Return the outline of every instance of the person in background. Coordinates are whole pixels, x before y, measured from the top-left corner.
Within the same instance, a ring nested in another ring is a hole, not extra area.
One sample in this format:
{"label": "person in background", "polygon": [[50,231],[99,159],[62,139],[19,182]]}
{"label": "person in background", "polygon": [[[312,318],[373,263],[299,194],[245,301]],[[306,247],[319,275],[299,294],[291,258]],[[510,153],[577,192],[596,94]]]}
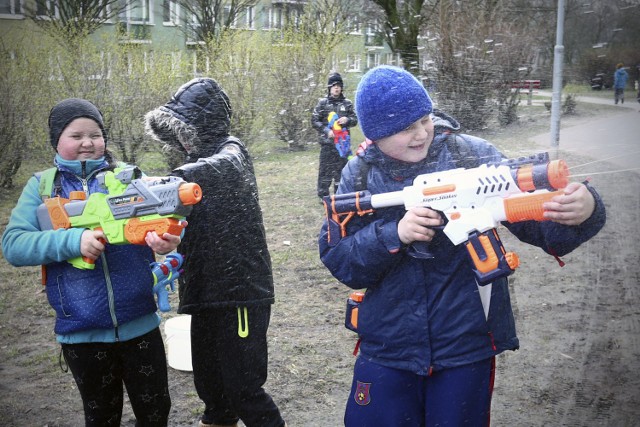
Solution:
{"label": "person in background", "polygon": [[339,116],[337,123],[344,128],[351,128],[357,125],[358,120],[354,111],[352,102],[343,95],[344,84],[340,73],[333,73],[329,75],[327,86],[327,96],[319,99],[312,113],[311,124],[318,133],[320,147],[319,168],[317,186],[317,194],[320,199],[331,194],[337,188],[340,178],[342,169],[346,164],[348,160],[347,156],[341,156],[334,143],[334,132],[328,127],[329,113],[334,112]]}
{"label": "person in background", "polygon": [[171,165],[178,166],[171,174],[201,185],[203,197],[187,218],[189,226],[178,249],[185,257],[184,274],[180,276],[178,313],[191,315],[191,348],[194,384],[198,395],[206,406],[199,422],[200,427],[233,426],[240,420],[248,427],[281,427],[285,425],[278,408],[263,386],[267,378],[268,358],[267,333],[274,296],[272,270],[252,160],[243,142],[230,135],[232,109],[229,98],[216,81],[210,78],[196,78],[181,86],[168,102],[145,115],[145,126],[148,134],[162,144]]}
{"label": "person in background", "polygon": [[[465,244],[456,246],[436,227],[444,225],[440,213],[425,207],[408,209],[400,206],[380,209],[368,215],[355,215],[347,224],[346,235],[329,240],[327,219],[323,223],[319,239],[319,257],[335,278],[350,288],[367,289],[358,311],[357,330],[360,344],[344,418],[346,427],[369,426],[489,426],[496,354],[519,348],[506,277],[482,286],[478,285]],[[479,138],[462,134],[456,138],[463,147],[454,150],[449,137],[461,128],[455,119],[434,109],[429,95],[423,86],[412,74],[398,67],[378,66],[368,71],[357,86],[355,106],[361,128],[367,141],[343,170],[338,195],[363,190],[355,186],[364,179],[371,194],[394,192],[410,186],[418,175],[455,169],[463,162],[460,153],[464,152],[479,164],[499,161],[504,157],[494,146]],[[588,185],[570,182],[561,195],[544,204],[546,222],[528,221],[504,225],[520,239],[559,256],[565,255],[596,234],[605,224],[605,208],[596,191]],[[414,256],[411,249],[414,242],[427,242],[433,257],[426,259]]]}
{"label": "person in background", "polygon": [[637,99],[637,102],[640,103],[640,64],[636,66],[636,71],[637,77],[635,83],[635,87],[634,87],[637,93],[636,95]]}
{"label": "person in background", "polygon": [[624,64],[619,62],[616,66],[616,70],[614,74],[614,102],[617,106],[619,100],[624,105],[624,90],[626,86],[628,78],[628,74],[624,68]]}
{"label": "person in background", "polygon": [[[56,152],[52,174],[41,172],[30,178],[24,188],[2,237],[2,247],[5,258],[14,266],[43,265],[46,272],[46,292],[49,303],[56,312],[55,332],[65,360],[72,373],[83,402],[86,426],[120,425],[123,407],[123,384],[126,388],[138,426],[167,426],[171,403],[169,392],[164,344],[159,328],[160,320],[153,294],[153,280],[150,263],[155,261],[154,252],[165,254],[175,249],[180,242],[180,237],[166,233],[162,237],[153,232],[146,235],[146,245],[112,245],[105,243],[103,231],[75,228],[41,231],[35,211],[47,196],[69,198],[70,191],[83,191],[89,194],[108,191],[100,186],[96,177],[99,172],[113,170],[117,164],[107,146],[107,138],[101,113],[95,105],[85,99],[69,98],[54,105],[49,116],[50,142]],[[94,269],[83,270],[74,267],[66,260],[83,256],[95,261]]]}

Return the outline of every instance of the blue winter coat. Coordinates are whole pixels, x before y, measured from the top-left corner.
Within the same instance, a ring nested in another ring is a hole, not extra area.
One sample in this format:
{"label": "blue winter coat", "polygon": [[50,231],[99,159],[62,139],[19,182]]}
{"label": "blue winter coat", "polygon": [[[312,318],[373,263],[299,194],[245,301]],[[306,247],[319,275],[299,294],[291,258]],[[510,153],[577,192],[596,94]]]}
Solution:
{"label": "blue winter coat", "polygon": [[620,68],[615,71],[614,76],[614,88],[617,89],[624,89],[626,86],[628,78],[628,74],[624,68]]}
{"label": "blue winter coat", "polygon": [[[96,262],[94,270],[82,270],[72,267],[66,260],[80,256],[80,241],[83,229],[40,231],[35,209],[43,202],[38,190],[39,178],[35,175],[27,183],[3,235],[2,244],[4,255],[8,262],[16,266],[44,264],[47,272],[46,291],[49,302],[56,312],[55,332],[60,335],[59,340],[63,342],[127,340],[147,332],[159,324],[152,289],[153,279],[149,265],[154,259],[153,252],[147,246],[129,245],[107,245],[106,250]],[[60,182],[59,195],[68,199],[70,191],[107,192],[98,185],[95,175],[107,166],[106,162],[83,178],[64,166],[58,165]],[[121,335],[118,329],[124,326]]]}
{"label": "blue winter coat", "polygon": [[[472,265],[464,245],[454,246],[443,233],[439,232],[429,246],[435,258],[424,260],[411,257],[403,247],[397,233],[398,221],[406,214],[403,206],[376,210],[372,215],[353,218],[348,224],[346,237],[330,245],[327,240],[327,221],[323,225],[319,241],[321,259],[337,280],[354,289],[366,288],[366,294],[358,312],[358,330],[361,340],[361,356],[381,365],[427,375],[430,371],[473,363],[519,347],[506,279],[498,279],[491,284],[489,309],[486,317],[478,286],[472,272]],[[456,160],[446,145],[444,132],[458,130],[457,121],[443,114],[435,114],[436,134],[425,161],[415,164],[399,162],[385,156],[374,144],[349,162],[343,171],[338,193],[355,192],[354,182],[364,161],[370,164],[366,186],[373,194],[400,190],[412,184],[416,175],[457,168]],[[504,225],[520,239],[560,255],[566,254],[597,233],[605,221],[604,207],[598,195],[592,190],[597,203],[595,214],[580,226],[570,227],[550,222],[527,222]],[[467,135],[461,135],[475,154],[484,162],[500,161],[502,154],[486,141]]]}

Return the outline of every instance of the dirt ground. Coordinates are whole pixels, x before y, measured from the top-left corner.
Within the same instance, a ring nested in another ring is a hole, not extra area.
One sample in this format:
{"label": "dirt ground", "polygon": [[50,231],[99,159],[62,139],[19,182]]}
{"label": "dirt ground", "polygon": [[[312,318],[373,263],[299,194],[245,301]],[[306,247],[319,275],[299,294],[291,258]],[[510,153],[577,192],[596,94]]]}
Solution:
{"label": "dirt ground", "polygon": [[[521,349],[498,356],[492,415],[493,426],[640,426],[640,254],[638,243],[640,200],[640,176],[635,171],[596,175],[591,181],[603,196],[608,210],[606,229],[582,247],[562,259],[567,263],[562,269],[553,258],[514,239],[505,229],[500,232],[507,249],[518,253],[522,265],[511,278],[510,283]],[[277,300],[269,333],[270,367],[267,387],[290,426],[334,427],[342,425],[343,409],[349,393],[355,335],[343,327],[345,301],[349,290],[332,278],[317,257],[316,235],[323,215],[314,194],[317,153],[314,149],[277,160],[256,159],[256,167],[274,267]],[[82,406],[72,376],[59,368],[59,350],[52,333],[53,317],[38,284],[38,268],[11,268],[0,258],[0,426],[83,426]],[[194,426],[202,407],[194,390],[191,373],[169,369],[172,403],[170,426]],[[591,160],[568,152],[564,157],[571,166]],[[305,171],[286,177],[291,160],[297,162]],[[127,403],[122,425],[133,426],[135,421]],[[0,230],[6,226],[10,205],[0,210]],[[286,192],[274,186],[275,177],[283,177],[288,180]],[[599,170],[615,170],[615,165],[601,164]],[[172,306],[177,306],[177,294],[171,295]],[[177,315],[173,313],[163,314],[165,319]]]}

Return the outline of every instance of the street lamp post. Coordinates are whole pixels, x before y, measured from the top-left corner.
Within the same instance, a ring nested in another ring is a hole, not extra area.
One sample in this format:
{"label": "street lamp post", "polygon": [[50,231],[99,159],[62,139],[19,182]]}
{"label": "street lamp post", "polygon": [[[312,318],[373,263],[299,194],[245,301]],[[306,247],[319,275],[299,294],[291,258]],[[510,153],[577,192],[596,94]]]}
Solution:
{"label": "street lamp post", "polygon": [[551,146],[555,148],[559,147],[560,116],[561,114],[561,101],[563,73],[563,56],[564,52],[563,39],[563,35],[565,8],[565,4],[564,0],[558,0],[556,39],[556,44],[554,50],[554,59],[552,92],[551,113],[551,125],[550,129],[551,139]]}

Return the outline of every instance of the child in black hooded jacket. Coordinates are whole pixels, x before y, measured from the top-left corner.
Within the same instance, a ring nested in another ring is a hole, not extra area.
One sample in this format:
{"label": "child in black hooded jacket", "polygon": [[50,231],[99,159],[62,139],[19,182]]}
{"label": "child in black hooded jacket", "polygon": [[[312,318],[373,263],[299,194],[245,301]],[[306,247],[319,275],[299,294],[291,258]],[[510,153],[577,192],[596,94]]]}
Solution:
{"label": "child in black hooded jacket", "polygon": [[285,424],[275,403],[262,387],[267,377],[267,333],[274,296],[271,262],[268,250],[252,162],[244,144],[228,134],[232,112],[228,96],[214,79],[197,78],[183,85],[166,104],[146,114],[145,119],[147,132],[162,143],[172,168],[182,164],[172,174],[200,184],[204,197],[187,218],[189,226],[178,249],[185,256],[184,273],[180,280],[178,313],[191,314],[191,350],[195,388],[206,407],[199,426],[234,426],[240,418],[247,427],[281,427]]}

